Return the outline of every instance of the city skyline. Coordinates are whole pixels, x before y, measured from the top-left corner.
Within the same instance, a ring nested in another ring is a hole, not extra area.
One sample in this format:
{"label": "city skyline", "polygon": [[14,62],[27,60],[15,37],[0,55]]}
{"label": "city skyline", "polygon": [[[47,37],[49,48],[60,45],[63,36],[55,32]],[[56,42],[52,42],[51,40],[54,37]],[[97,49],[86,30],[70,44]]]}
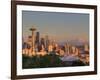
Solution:
{"label": "city skyline", "polygon": [[31,32],[28,30],[33,26],[37,29],[36,32],[40,32],[41,35],[39,36],[44,37],[47,35],[48,35],[50,39],[53,39],[57,41],[61,41],[74,40],[78,40],[87,41],[88,43],[89,39],[89,14],[85,14],[73,13],[64,13],[48,12],[32,11],[23,11],[22,14],[23,14],[22,19],[23,23],[22,21],[23,29],[23,37],[25,41],[30,34],[31,36]]}

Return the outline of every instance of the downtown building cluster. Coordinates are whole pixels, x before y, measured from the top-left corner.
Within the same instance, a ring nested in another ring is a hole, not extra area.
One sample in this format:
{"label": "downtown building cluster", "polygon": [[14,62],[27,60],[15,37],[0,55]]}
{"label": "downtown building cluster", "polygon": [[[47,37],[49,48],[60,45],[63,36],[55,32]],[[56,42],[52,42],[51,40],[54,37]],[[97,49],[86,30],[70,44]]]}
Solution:
{"label": "downtown building cluster", "polygon": [[27,41],[28,42],[24,42],[24,41],[23,39],[22,50],[23,55],[26,55],[31,57],[34,56],[43,56],[51,54],[54,54],[60,56],[68,55],[81,56],[82,54],[81,55],[82,52],[85,53],[85,58],[88,63],[89,61],[89,48],[88,44],[85,44],[81,46],[78,46],[72,45],[66,42],[65,44],[61,45],[54,40],[50,40],[48,35],[44,36],[46,37],[41,37],[40,34],[40,32],[36,32],[36,29],[34,28],[29,29],[32,31],[32,35],[30,36],[28,36]]}

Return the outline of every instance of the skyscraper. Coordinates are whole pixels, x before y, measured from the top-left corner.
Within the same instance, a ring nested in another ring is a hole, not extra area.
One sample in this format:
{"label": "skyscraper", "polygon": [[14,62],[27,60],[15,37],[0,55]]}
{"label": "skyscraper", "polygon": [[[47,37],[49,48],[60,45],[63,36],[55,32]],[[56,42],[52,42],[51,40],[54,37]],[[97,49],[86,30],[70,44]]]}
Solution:
{"label": "skyscraper", "polygon": [[36,32],[35,44],[36,51],[39,51],[40,41],[40,33],[38,32]]}
{"label": "skyscraper", "polygon": [[48,35],[46,35],[45,38],[45,47],[48,48],[50,42],[49,39]]}
{"label": "skyscraper", "polygon": [[40,40],[40,33],[38,32],[36,32],[35,44],[35,45],[39,46]]}
{"label": "skyscraper", "polygon": [[43,38],[41,38],[41,46],[42,44],[45,48],[45,39]]}
{"label": "skyscraper", "polygon": [[27,42],[31,49],[32,47],[32,36],[28,36],[28,41]]}

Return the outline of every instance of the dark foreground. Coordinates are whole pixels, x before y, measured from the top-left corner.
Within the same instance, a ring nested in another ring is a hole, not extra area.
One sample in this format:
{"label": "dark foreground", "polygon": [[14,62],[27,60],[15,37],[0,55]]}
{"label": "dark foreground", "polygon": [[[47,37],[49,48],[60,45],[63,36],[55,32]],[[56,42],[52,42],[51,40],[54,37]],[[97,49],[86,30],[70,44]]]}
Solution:
{"label": "dark foreground", "polygon": [[48,54],[50,55],[40,56],[35,56],[31,57],[23,55],[22,58],[22,67],[23,69],[36,68],[43,68],[56,67],[67,67],[80,66],[84,66],[88,65],[79,60],[73,61],[62,61],[59,56],[52,54]]}

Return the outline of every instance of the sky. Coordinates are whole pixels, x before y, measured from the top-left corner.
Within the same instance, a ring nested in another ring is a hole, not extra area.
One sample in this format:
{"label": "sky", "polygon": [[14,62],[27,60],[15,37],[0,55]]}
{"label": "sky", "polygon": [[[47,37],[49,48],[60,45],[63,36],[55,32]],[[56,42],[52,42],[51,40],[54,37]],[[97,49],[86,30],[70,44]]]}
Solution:
{"label": "sky", "polygon": [[22,11],[22,20],[23,32],[23,36],[26,41],[27,37],[27,36],[31,35],[31,31],[28,30],[33,27],[36,28],[36,32],[40,32],[40,36],[43,37],[47,35],[49,36],[49,38],[60,42],[61,41],[74,40],[78,40],[89,41],[89,14],[81,13],[69,13],[65,12],[67,13],[61,12],[50,12],[34,11]]}

